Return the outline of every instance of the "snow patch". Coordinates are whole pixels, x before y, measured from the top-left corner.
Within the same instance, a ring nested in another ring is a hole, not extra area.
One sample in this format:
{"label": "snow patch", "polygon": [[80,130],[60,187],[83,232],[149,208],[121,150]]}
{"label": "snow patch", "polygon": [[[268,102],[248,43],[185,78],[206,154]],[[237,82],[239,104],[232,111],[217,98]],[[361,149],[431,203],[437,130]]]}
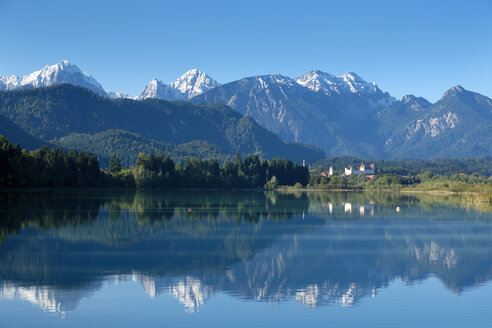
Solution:
{"label": "snow patch", "polygon": [[220,84],[205,73],[197,69],[193,69],[188,71],[176,80],[170,84],[171,87],[179,91],[180,93],[185,94],[187,98],[191,98],[201,94],[220,85]]}

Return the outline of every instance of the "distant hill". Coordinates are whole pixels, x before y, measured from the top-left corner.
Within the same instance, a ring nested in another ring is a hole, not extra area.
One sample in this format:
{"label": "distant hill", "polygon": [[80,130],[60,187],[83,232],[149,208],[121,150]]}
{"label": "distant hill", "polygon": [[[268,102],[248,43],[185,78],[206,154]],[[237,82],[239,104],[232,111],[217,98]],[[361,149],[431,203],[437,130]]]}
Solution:
{"label": "distant hill", "polygon": [[[126,149],[132,154],[141,149],[163,150],[166,154],[179,153],[182,157],[200,154],[210,157],[220,153],[222,158],[238,153],[244,155],[254,153],[264,158],[283,157],[298,161],[313,162],[324,157],[324,152],[314,147],[284,142],[279,137],[259,125],[250,117],[242,115],[223,105],[195,105],[188,102],[171,102],[155,99],[139,101],[128,99],[110,99],[96,94],[85,88],[66,84],[42,88],[0,92],[0,113],[19,126],[22,130],[44,141],[48,141],[64,147],[95,151],[101,157],[108,156],[117,150],[122,154]],[[130,155],[125,158],[131,159],[134,155]]]}
{"label": "distant hill", "polygon": [[32,150],[40,148],[44,145],[52,147],[53,145],[29,134],[22,129],[16,124],[6,117],[0,114],[0,134],[6,137],[13,144],[20,144],[22,149]]}
{"label": "distant hill", "polygon": [[101,166],[106,168],[109,164],[109,158],[112,154],[118,156],[123,165],[129,166],[134,165],[139,153],[157,153],[162,152],[170,156],[177,162],[184,162],[186,157],[209,158],[214,158],[222,161],[234,159],[233,155],[222,151],[215,145],[207,142],[198,140],[180,144],[172,144],[144,138],[137,134],[121,130],[107,130],[92,135],[88,134],[75,133],[53,140],[56,144],[67,149],[79,149],[90,152],[99,157]]}

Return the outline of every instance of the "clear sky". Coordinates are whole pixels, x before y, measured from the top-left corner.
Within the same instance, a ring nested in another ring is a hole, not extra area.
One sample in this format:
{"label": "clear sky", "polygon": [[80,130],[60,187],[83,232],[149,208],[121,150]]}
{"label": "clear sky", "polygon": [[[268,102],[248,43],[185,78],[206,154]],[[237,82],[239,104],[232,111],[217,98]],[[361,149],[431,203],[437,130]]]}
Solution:
{"label": "clear sky", "polygon": [[400,1],[356,0],[348,1],[272,1],[264,0],[194,1],[190,0],[164,1],[44,1],[0,0],[0,75],[23,75],[66,58],[98,80],[106,90],[125,92],[133,96],[139,94],[147,82],[154,77],[168,83],[191,68],[198,68],[222,83],[253,75],[277,73],[293,77],[314,69],[336,74],[354,71],[368,81],[375,81],[382,89],[397,97],[410,93],[436,101],[450,87],[459,84],[468,89],[492,97],[492,0]]}

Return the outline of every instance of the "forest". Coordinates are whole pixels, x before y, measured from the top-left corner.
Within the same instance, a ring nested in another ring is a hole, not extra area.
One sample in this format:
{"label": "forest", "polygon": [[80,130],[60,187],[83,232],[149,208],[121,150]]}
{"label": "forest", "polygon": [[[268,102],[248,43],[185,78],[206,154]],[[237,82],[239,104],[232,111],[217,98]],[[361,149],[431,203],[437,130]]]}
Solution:
{"label": "forest", "polygon": [[[294,186],[298,189],[306,187],[313,189],[352,190],[416,188],[425,189],[443,189],[451,191],[471,191],[475,189],[482,191],[492,189],[492,178],[490,174],[490,158],[450,160],[416,161],[376,161],[376,174],[372,177],[361,175],[354,175],[348,178],[335,171],[335,175],[330,177],[320,176],[319,171],[320,162],[309,172],[308,166],[303,166],[286,159],[275,158],[271,160],[262,159],[257,155],[249,155],[242,158],[238,153],[233,160],[220,161],[216,159],[207,160],[188,156],[183,162],[174,160],[160,152],[158,154],[141,152],[132,166],[124,168],[118,156],[111,156],[108,168],[101,168],[96,156],[88,152],[70,151],[44,146],[36,150],[28,151],[10,143],[5,137],[0,136],[0,187],[13,188],[39,187],[116,188],[160,188],[164,189],[181,188],[234,189],[273,189],[283,186]],[[342,167],[343,161],[337,158],[337,167]],[[471,169],[482,174],[470,173]],[[347,164],[353,158],[346,158]]]}
{"label": "forest", "polygon": [[205,160],[191,157],[186,159],[183,164],[174,162],[169,156],[164,156],[162,152],[157,154],[140,153],[134,165],[128,168],[123,168],[118,157],[112,155],[108,169],[101,169],[98,160],[93,154],[74,150],[68,151],[44,146],[39,149],[32,151],[22,150],[19,145],[11,145],[5,137],[0,136],[0,187],[16,188],[21,187],[77,187],[81,188],[92,187],[155,188],[216,188],[225,189],[248,188],[274,188],[280,185],[291,186],[297,184],[304,186],[309,182],[309,173],[308,168],[286,159],[263,160],[256,155],[250,155],[243,158],[238,154],[233,161],[227,160],[220,165],[218,160]]}

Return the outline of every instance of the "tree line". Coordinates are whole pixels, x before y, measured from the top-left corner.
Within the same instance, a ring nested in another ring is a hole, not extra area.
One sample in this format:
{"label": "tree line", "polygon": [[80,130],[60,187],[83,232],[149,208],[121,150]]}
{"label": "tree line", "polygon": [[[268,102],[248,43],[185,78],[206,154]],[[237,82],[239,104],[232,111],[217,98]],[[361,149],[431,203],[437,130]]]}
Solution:
{"label": "tree line", "polygon": [[[112,155],[108,169],[101,169],[97,157],[90,153],[73,150],[67,151],[56,148],[43,147],[33,151],[22,150],[19,145],[11,145],[5,137],[0,136],[0,187],[14,188],[23,187],[61,187],[97,188],[104,187],[133,188],[199,188],[232,189],[261,188],[271,189],[281,186],[311,187],[317,189],[367,189],[398,188],[414,186],[429,188],[460,190],[469,186],[491,186],[492,178],[477,174],[464,174],[436,175],[430,170],[414,175],[399,175],[381,170],[371,179],[361,175],[354,175],[348,179],[342,176],[323,177],[316,173],[310,175],[308,168],[286,159],[263,160],[256,155],[249,155],[243,158],[237,154],[234,160],[227,160],[221,163],[217,159],[207,160],[192,157],[187,159],[182,163],[177,163],[162,153],[139,153],[134,166],[123,168],[118,157]],[[482,164],[483,158],[472,162]]]}
{"label": "tree line", "polygon": [[45,146],[39,149],[32,151],[22,150],[19,145],[11,145],[5,137],[0,136],[0,186],[5,187],[97,187],[102,184],[104,177],[100,170],[98,159],[93,155],[89,153],[72,150],[68,152],[57,148],[49,148]]}
{"label": "tree line", "polygon": [[[132,212],[140,226],[157,223],[161,224],[175,220],[178,225],[184,220],[195,220],[211,219],[216,224],[217,220],[239,224],[244,221],[253,224],[263,220],[286,221],[309,210],[308,194],[279,193],[268,191],[261,192],[239,191],[226,193],[218,191],[204,191],[191,193],[186,190],[138,190],[134,189],[114,190],[106,189],[82,191],[62,189],[64,190],[45,190],[33,192],[0,192],[0,202],[3,206],[2,218],[0,222],[0,244],[10,235],[19,233],[24,226],[33,227],[43,230],[82,226],[90,227],[100,216],[101,208],[109,212],[110,225],[102,224],[102,227],[110,228],[119,219],[131,217],[122,213]],[[88,232],[95,238],[109,244],[114,241],[113,237],[117,230],[111,232],[102,230],[99,227],[91,232],[83,231],[85,237]],[[196,233],[199,227],[194,225],[183,225],[178,229],[183,233]],[[192,212],[187,210],[193,208]]]}
{"label": "tree line", "polygon": [[183,164],[175,163],[171,158],[160,153],[156,155],[152,154],[140,153],[134,166],[123,169],[117,156],[111,156],[109,169],[105,170],[101,169],[97,157],[88,152],[80,152],[75,150],[67,151],[56,148],[43,147],[37,150],[29,151],[21,149],[19,145],[11,145],[5,137],[0,136],[0,187],[116,187],[139,188],[252,188],[275,187],[279,185],[293,185],[297,183],[305,186],[309,181],[309,173],[308,168],[286,159],[263,160],[256,155],[250,155],[244,158],[237,154],[234,161],[226,161],[221,164],[216,160],[204,160],[196,158],[187,158]]}
{"label": "tree line", "polygon": [[405,188],[445,190],[460,192],[461,191],[474,191],[491,190],[492,186],[492,177],[488,177],[474,173],[470,174],[434,175],[430,170],[420,174],[403,176],[390,173],[375,174],[371,179],[363,174],[357,175],[353,175],[348,178],[344,176],[332,176],[328,177],[317,174],[311,174],[309,182],[309,186],[316,189],[339,190],[359,190],[382,189],[396,189]]}
{"label": "tree line", "polygon": [[266,186],[276,187],[278,185],[286,185],[291,186],[297,183],[305,186],[309,180],[309,169],[287,159],[262,160],[256,155],[250,155],[243,158],[237,154],[234,161],[225,161],[221,166],[216,159],[208,160],[189,158],[182,164],[177,164],[169,157],[164,157],[161,152],[157,155],[140,153],[138,157],[134,168],[117,172],[118,166],[113,164],[118,160],[112,157],[109,172],[123,176],[133,175],[135,186],[139,188],[245,188],[262,188]]}

